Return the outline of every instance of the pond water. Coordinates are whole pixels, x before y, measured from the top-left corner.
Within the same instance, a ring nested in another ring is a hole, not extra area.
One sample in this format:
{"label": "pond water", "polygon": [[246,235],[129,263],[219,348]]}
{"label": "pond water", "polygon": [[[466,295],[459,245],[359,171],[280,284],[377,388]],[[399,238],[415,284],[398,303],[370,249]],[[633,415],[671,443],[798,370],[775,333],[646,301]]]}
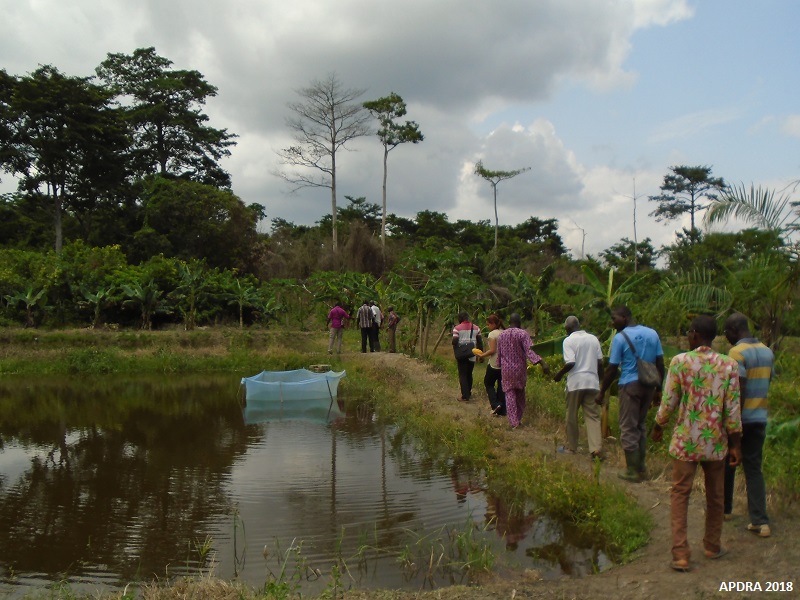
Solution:
{"label": "pond water", "polygon": [[4,378],[0,390],[0,593],[15,596],[62,581],[76,591],[120,589],[130,582],[212,573],[227,579],[238,578],[257,588],[274,579],[306,594],[320,593],[335,580],[344,587],[426,588],[468,581],[463,562],[482,556],[488,547],[496,554],[495,572],[516,565],[539,570],[544,576],[581,575],[606,567],[608,560],[596,547],[571,538],[568,530],[528,509],[511,511],[501,499],[484,494],[481,477],[445,459],[429,457],[401,429],[381,423],[369,409],[348,398],[343,383],[339,399],[345,414],[332,421],[321,419],[245,420],[237,395],[239,378],[229,376],[116,378]]}

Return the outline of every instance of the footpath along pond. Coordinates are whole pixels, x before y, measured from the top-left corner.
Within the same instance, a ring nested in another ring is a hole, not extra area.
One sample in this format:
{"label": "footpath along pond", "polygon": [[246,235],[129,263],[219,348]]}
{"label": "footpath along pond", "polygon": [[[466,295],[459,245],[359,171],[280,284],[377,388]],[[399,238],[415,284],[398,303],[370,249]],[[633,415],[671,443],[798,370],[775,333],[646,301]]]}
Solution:
{"label": "footpath along pond", "polygon": [[567,528],[538,514],[532,507],[512,510],[500,499],[485,494],[481,474],[467,471],[449,459],[428,455],[399,428],[381,422],[366,404],[347,397],[346,384],[339,389],[345,416],[331,422],[300,420],[246,421],[237,395],[239,376],[160,377],[6,378],[0,382],[0,592],[13,597],[63,581],[76,591],[120,589],[131,582],[207,573],[260,587],[273,576],[286,581],[296,575],[303,594],[317,594],[331,584],[333,573],[343,587],[413,589],[468,582],[469,573],[463,563],[495,554],[494,572],[509,568],[536,569],[543,577],[578,576],[606,568],[610,563],[600,550],[575,538]]}

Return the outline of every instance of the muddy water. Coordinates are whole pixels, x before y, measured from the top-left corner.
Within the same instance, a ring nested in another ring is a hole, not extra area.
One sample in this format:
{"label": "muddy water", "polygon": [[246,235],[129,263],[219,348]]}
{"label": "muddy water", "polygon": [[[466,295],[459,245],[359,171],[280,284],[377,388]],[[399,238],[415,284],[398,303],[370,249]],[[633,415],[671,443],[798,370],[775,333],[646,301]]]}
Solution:
{"label": "muddy water", "polygon": [[[275,579],[306,595],[321,592],[334,581],[345,587],[382,587],[416,589],[465,582],[463,541],[491,547],[498,556],[496,571],[515,565],[537,569],[546,577],[583,574],[608,564],[600,551],[572,539],[562,526],[527,510],[511,512],[500,499],[483,494],[481,477],[440,458],[427,457],[400,429],[380,423],[371,412],[340,394],[346,416],[330,420],[291,419],[260,421],[246,420],[237,397],[238,376],[55,379],[25,380],[6,377],[0,384],[0,594],[19,595],[64,581],[75,591],[121,588],[131,582],[211,572],[225,578],[238,578],[256,587]],[[427,568],[433,555],[438,568]]]}

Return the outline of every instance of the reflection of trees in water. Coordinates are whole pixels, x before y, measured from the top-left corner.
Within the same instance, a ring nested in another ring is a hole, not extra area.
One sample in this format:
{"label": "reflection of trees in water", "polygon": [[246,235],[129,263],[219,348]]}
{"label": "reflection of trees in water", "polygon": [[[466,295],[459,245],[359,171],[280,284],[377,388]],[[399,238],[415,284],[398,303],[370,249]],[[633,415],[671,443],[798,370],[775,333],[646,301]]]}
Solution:
{"label": "reflection of trees in water", "polygon": [[531,546],[525,549],[525,554],[537,562],[539,570],[543,571],[545,578],[566,575],[574,577],[580,577],[598,572],[611,564],[601,547],[591,540],[582,535],[575,527],[568,524],[561,524],[548,520],[538,520],[536,524],[536,529],[531,537]]}
{"label": "reflection of trees in water", "polygon": [[167,382],[151,381],[117,382],[100,385],[29,385],[23,390],[3,385],[0,406],[0,434],[8,441],[15,438],[21,446],[50,448],[33,456],[29,468],[15,481],[6,481],[0,500],[0,563],[19,573],[34,571],[53,575],[76,574],[100,564],[119,574],[122,580],[155,575],[164,577],[166,567],[198,566],[192,542],[205,537],[204,526],[226,503],[223,483],[235,458],[246,450],[246,434],[228,382],[173,380]]}

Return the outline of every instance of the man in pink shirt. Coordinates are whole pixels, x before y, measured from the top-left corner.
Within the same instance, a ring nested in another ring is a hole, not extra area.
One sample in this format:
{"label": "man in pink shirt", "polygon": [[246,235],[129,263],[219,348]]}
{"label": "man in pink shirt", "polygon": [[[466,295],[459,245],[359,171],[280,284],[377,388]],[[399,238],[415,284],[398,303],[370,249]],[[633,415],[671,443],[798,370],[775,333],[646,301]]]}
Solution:
{"label": "man in pink shirt", "polygon": [[349,314],[341,307],[340,303],[337,302],[331,310],[328,315],[327,321],[330,328],[329,338],[328,355],[332,353],[335,344],[337,348],[337,354],[341,353],[345,321],[351,318]]}

